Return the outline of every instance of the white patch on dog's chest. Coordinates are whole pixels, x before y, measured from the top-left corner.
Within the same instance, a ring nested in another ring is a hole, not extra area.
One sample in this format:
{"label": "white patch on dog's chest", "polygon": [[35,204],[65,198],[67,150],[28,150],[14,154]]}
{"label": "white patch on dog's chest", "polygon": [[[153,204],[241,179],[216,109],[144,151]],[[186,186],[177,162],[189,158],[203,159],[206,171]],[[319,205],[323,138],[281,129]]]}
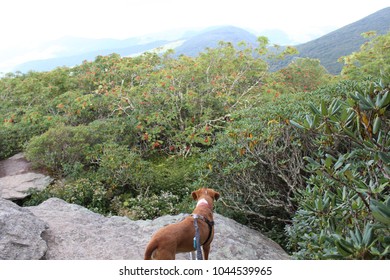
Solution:
{"label": "white patch on dog's chest", "polygon": [[205,201],[207,200],[203,198],[199,200],[198,201],[196,206],[200,206],[200,205],[204,204],[208,206],[209,205],[207,201]]}

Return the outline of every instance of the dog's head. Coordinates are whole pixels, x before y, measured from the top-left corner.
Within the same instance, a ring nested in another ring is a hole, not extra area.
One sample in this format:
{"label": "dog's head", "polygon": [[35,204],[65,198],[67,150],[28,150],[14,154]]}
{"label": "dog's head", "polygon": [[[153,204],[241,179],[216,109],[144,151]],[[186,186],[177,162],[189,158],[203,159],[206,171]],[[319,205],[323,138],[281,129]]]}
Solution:
{"label": "dog's head", "polygon": [[195,201],[198,201],[197,206],[204,205],[202,204],[206,205],[211,208],[213,207],[213,201],[217,201],[219,199],[220,195],[220,194],[212,189],[205,188],[201,188],[196,191],[192,192],[192,196]]}

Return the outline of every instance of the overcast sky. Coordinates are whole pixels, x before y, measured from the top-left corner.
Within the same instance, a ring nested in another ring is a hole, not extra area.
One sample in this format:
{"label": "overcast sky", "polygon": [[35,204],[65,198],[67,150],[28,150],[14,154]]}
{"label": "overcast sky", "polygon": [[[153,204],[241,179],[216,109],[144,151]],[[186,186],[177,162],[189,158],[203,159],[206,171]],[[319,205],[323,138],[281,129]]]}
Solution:
{"label": "overcast sky", "polygon": [[324,0],[320,1],[308,0],[194,0],[98,0],[91,1],[80,0],[2,0],[0,22],[1,30],[0,53],[0,72],[6,68],[12,62],[30,59],[33,55],[34,46],[38,46],[43,42],[54,40],[66,36],[71,36],[93,38],[110,38],[123,39],[158,32],[184,28],[193,29],[199,29],[219,25],[232,25],[248,29],[258,36],[262,30],[273,29],[279,29],[285,31],[290,37],[292,41],[299,43],[305,42],[360,19],[383,8],[390,6],[390,0]]}

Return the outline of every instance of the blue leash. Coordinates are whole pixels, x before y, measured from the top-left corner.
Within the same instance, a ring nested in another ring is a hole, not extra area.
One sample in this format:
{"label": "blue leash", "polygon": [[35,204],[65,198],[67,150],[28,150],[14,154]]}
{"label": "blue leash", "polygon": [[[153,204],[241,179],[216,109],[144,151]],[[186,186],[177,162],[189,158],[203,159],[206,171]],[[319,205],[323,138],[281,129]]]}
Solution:
{"label": "blue leash", "polygon": [[193,214],[194,222],[195,232],[194,243],[193,245],[197,252],[196,259],[199,260],[203,260],[202,249],[201,251],[200,235],[198,223],[198,220],[199,216],[195,214],[194,216]]}

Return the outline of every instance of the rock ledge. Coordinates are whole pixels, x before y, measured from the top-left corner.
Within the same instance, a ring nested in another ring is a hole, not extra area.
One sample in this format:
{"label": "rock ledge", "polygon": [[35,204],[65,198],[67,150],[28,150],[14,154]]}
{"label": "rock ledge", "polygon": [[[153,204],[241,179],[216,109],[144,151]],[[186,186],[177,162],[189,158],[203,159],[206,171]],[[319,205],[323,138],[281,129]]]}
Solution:
{"label": "rock ledge", "polygon": [[[35,216],[46,223],[48,227],[43,236],[49,246],[45,256],[46,259],[107,259],[111,260],[120,259],[143,259],[144,250],[153,233],[162,226],[179,221],[183,218],[183,214],[175,216],[166,216],[153,220],[133,221],[125,217],[106,217],[92,212],[80,206],[67,203],[57,198],[52,198],[39,205],[28,208]],[[223,216],[215,214],[215,235],[210,254],[210,259],[218,259],[253,260],[262,259],[267,260],[290,259],[280,246],[260,233]],[[176,259],[189,259],[189,254],[179,254]]]}

